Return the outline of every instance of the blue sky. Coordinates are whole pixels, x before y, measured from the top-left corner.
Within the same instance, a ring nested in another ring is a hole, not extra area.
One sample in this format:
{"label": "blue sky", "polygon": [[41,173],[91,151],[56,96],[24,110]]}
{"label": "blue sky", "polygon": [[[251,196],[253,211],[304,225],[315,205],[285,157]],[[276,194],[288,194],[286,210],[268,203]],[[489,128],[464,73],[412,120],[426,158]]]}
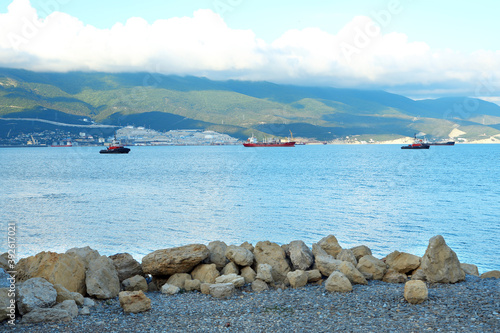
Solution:
{"label": "blue sky", "polygon": [[[160,0],[125,1],[111,0],[7,0],[0,3],[0,66],[19,67],[34,70],[64,71],[71,70],[122,71],[154,71],[166,74],[195,75],[218,79],[266,80],[281,83],[384,89],[416,98],[436,97],[448,95],[467,95],[497,101],[499,94],[500,45],[498,41],[500,2],[491,0],[472,2],[416,0],[289,1],[281,0],[206,0],[184,1]],[[478,89],[482,82],[489,82],[487,89]]]}

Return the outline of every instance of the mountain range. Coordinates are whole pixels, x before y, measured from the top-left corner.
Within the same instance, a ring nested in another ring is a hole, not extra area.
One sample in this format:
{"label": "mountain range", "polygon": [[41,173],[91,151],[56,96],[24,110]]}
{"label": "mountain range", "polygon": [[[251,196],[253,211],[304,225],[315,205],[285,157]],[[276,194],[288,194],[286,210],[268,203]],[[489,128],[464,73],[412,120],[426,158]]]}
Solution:
{"label": "mountain range", "polygon": [[[500,135],[500,106],[480,99],[465,97],[456,97],[422,100],[413,100],[403,96],[381,91],[283,85],[266,82],[234,81],[215,81],[199,77],[162,75],[155,73],[102,73],[90,72],[42,73],[16,69],[0,68],[0,137],[17,133],[61,127],[77,131],[79,127],[70,127],[60,124],[71,124],[87,126],[91,123],[105,125],[124,126],[129,125],[142,126],[161,131],[176,129],[204,129],[217,131],[243,139],[254,133],[258,136],[289,136],[291,131],[295,137],[325,140],[355,136],[377,140],[386,140],[409,136],[419,133],[432,138],[446,138],[450,136],[473,140]],[[113,127],[88,127],[97,134],[109,134]],[[32,119],[46,120],[51,122],[36,121]]]}

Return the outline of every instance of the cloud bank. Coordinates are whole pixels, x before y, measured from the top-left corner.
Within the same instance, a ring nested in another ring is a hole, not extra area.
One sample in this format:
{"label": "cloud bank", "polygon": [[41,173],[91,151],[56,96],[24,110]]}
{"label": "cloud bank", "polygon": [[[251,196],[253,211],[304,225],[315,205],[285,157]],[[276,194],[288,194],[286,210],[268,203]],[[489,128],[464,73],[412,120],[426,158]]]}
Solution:
{"label": "cloud bank", "polygon": [[53,12],[44,19],[40,18],[28,0],[14,0],[8,8],[8,12],[0,15],[0,66],[40,71],[89,71],[118,72],[145,71],[154,73],[204,76],[214,79],[264,80],[281,83],[383,89],[418,97],[464,94],[493,100],[500,95],[500,50],[479,50],[469,55],[449,50],[432,50],[425,42],[410,42],[404,33],[382,33],[378,23],[367,16],[357,16],[335,35],[316,28],[288,31],[271,43],[266,43],[250,30],[231,29],[219,15],[208,9],[200,9],[190,17],[178,17],[155,21],[151,24],[139,17],[132,17],[124,24],[118,23],[108,29],[98,29],[62,12]]}

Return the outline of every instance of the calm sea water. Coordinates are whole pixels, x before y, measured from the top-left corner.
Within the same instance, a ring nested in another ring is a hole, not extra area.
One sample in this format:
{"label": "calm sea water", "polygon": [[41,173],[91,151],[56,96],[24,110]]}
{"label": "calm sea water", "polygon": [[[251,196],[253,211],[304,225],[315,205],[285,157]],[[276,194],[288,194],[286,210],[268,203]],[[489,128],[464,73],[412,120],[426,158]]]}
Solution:
{"label": "calm sea water", "polygon": [[[423,255],[431,237],[441,234],[462,262],[477,264],[481,272],[500,268],[498,260],[500,253],[500,145],[459,145],[452,147],[433,147],[425,151],[402,150],[396,145],[321,145],[290,148],[245,148],[241,146],[187,147],[133,147],[129,155],[100,155],[98,147],[0,149],[0,219],[6,234],[8,222],[16,223],[18,252],[22,258],[46,250],[61,252],[73,247],[90,246],[107,255],[127,251],[138,259],[157,249],[220,240],[230,244],[268,240],[283,244],[300,239],[310,246],[328,234],[334,234],[344,248],[364,244],[371,248],[375,256],[382,257],[395,250]],[[7,240],[3,236],[1,251],[6,251]]]}

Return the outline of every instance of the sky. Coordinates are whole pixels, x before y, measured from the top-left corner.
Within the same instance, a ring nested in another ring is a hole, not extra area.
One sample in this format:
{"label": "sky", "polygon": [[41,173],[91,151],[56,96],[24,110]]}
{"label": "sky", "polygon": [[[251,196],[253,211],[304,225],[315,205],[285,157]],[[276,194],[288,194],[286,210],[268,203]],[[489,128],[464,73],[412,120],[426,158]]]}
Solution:
{"label": "sky", "polygon": [[129,1],[107,0],[0,0],[0,66],[40,71],[55,71],[146,72],[166,74],[203,76],[212,79],[260,80],[289,84],[385,90],[417,99],[450,96],[469,96],[500,103],[500,21],[498,17],[500,2],[493,0],[480,0],[473,2],[442,0],[372,0],[330,1],[316,0],[303,1],[287,0],[194,0],[190,1],[156,0]]}

